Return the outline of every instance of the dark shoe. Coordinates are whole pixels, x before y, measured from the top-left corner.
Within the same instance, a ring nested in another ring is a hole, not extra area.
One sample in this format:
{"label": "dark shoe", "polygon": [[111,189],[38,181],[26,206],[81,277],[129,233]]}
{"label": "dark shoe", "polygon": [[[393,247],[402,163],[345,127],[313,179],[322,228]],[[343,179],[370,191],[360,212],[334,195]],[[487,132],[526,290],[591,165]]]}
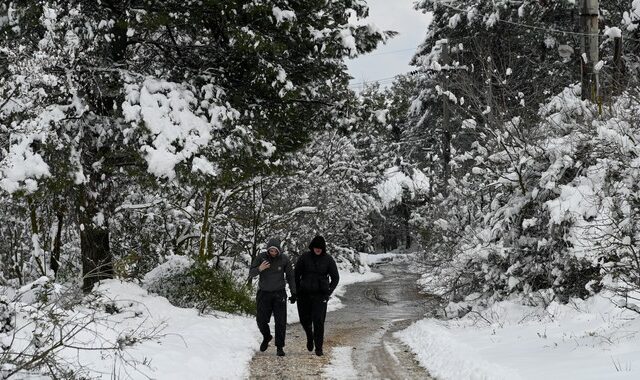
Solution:
{"label": "dark shoe", "polygon": [[313,340],[309,340],[308,338],[306,345],[307,348],[309,352],[313,351],[314,347],[314,345]]}
{"label": "dark shoe", "polygon": [[271,335],[267,337],[264,337],[262,342],[260,346],[260,351],[263,352],[267,350],[270,340],[271,342],[272,337]]}
{"label": "dark shoe", "polygon": [[323,350],[321,349],[317,349],[315,352],[316,355],[319,356],[323,356]]}
{"label": "dark shoe", "polygon": [[282,347],[277,347],[277,356],[285,356],[285,353]]}

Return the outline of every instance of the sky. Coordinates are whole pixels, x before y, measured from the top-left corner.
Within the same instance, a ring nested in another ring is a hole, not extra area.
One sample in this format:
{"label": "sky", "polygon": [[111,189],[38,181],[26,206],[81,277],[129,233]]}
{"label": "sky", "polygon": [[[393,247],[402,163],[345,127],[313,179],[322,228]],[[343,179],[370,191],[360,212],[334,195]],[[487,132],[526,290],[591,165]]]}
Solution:
{"label": "sky", "polygon": [[384,30],[394,30],[400,34],[380,46],[372,52],[352,60],[347,61],[349,72],[354,79],[351,82],[353,87],[358,87],[363,82],[369,82],[379,80],[381,84],[388,84],[393,76],[416,69],[408,64],[418,45],[423,41],[427,27],[431,20],[431,14],[425,14],[413,8],[415,0],[367,0],[370,8],[368,23],[372,23]]}

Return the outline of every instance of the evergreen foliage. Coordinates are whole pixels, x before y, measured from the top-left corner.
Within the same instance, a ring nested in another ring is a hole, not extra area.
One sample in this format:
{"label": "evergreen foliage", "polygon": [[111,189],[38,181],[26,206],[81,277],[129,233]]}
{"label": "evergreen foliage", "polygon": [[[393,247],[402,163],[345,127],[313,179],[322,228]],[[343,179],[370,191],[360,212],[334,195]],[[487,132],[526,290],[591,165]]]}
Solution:
{"label": "evergreen foliage", "polygon": [[[410,127],[403,135],[411,158],[435,179],[430,203],[413,210],[412,223],[418,229],[430,269],[423,282],[435,293],[457,302],[472,294],[481,294],[483,299],[498,300],[519,294],[536,303],[556,298],[565,302],[571,297],[586,297],[604,288],[615,288],[622,293],[637,286],[637,269],[630,264],[636,256],[635,233],[628,229],[637,217],[637,209],[630,207],[628,196],[636,192],[628,187],[634,180],[634,157],[621,158],[636,136],[638,73],[636,64],[625,66],[624,83],[615,83],[614,67],[606,63],[600,74],[604,105],[580,101],[580,87],[572,83],[579,82],[580,38],[575,4],[567,1],[543,2],[534,1],[514,2],[458,1],[445,2],[424,0],[418,6],[434,12],[434,19],[420,52],[413,58],[421,73],[409,113]],[[601,1],[601,28],[622,27],[632,39],[635,29],[624,13],[632,5]],[[603,62],[611,62],[613,41],[605,37],[599,53]],[[636,62],[638,57],[631,49],[638,43],[632,40],[625,42],[624,62]]]}
{"label": "evergreen foliage", "polygon": [[196,308],[201,312],[221,311],[231,313],[256,314],[255,303],[253,299],[253,290],[248,286],[239,284],[230,272],[201,262],[197,262],[182,270],[174,271],[149,285],[149,290],[166,298],[175,306]]}
{"label": "evergreen foliage", "polygon": [[[178,1],[19,1],[0,4],[0,66],[5,74],[0,85],[0,182],[2,207],[21,211],[3,216],[22,221],[11,225],[13,240],[3,240],[11,268],[2,271],[21,282],[44,274],[57,275],[61,264],[69,270],[82,270],[83,289],[89,290],[94,282],[123,271],[138,277],[172,253],[196,254],[203,257],[238,255],[244,236],[233,237],[242,223],[227,216],[243,213],[229,208],[244,205],[254,186],[263,176],[283,171],[288,156],[310,142],[317,131],[336,128],[344,116],[339,104],[349,82],[343,59],[369,51],[393,33],[350,23],[348,17],[364,18],[368,10],[364,1]],[[268,227],[249,231],[253,254]]]}

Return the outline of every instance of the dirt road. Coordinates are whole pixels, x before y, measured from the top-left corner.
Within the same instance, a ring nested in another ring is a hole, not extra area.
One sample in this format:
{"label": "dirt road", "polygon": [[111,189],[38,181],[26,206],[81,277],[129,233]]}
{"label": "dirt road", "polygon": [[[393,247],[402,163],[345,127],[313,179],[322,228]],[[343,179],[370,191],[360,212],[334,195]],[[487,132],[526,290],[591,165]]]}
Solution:
{"label": "dirt road", "polygon": [[265,353],[257,353],[251,364],[251,379],[430,379],[425,370],[421,368],[408,348],[393,336],[393,332],[404,328],[424,315],[433,304],[417,292],[416,282],[417,276],[408,272],[406,263],[379,265],[374,271],[382,273],[384,278],[375,282],[350,284],[341,300],[346,307],[328,314],[325,331],[325,355],[319,358],[305,349],[306,339],[303,329],[298,323],[288,326],[287,333],[286,358],[275,357],[273,346]]}

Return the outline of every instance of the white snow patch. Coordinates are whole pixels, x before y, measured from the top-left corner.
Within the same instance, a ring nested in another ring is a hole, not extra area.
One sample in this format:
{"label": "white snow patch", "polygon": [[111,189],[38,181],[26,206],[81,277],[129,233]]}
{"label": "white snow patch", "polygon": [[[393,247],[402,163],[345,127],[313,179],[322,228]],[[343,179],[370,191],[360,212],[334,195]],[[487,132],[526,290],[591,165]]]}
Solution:
{"label": "white snow patch", "polygon": [[602,294],[586,300],[575,299],[565,306],[553,301],[546,309],[521,305],[512,301],[500,302],[481,312],[482,318],[476,313],[470,313],[460,319],[445,321],[426,319],[417,322],[405,330],[395,335],[412,348],[421,364],[435,377],[442,380],[501,379],[556,379],[571,380],[622,379],[626,380],[637,379],[640,366],[640,316],[632,311],[616,308],[612,301],[612,294]]}
{"label": "white snow patch", "polygon": [[277,7],[273,7],[272,13],[275,18],[276,18],[277,24],[279,24],[286,21],[294,20],[296,19],[296,15],[294,11],[288,10],[283,10],[276,6]]}
{"label": "white snow patch", "polygon": [[192,172],[199,172],[213,176],[217,176],[219,173],[219,168],[215,165],[203,157],[194,157],[192,164]]}
{"label": "white snow patch", "polygon": [[358,375],[353,365],[352,352],[354,348],[352,347],[334,347],[331,352],[332,352],[331,362],[325,367],[323,378],[328,379],[344,380],[353,379],[358,379]]}
{"label": "white snow patch", "polygon": [[421,193],[428,191],[429,187],[429,180],[423,172],[417,169],[411,169],[413,175],[409,176],[401,171],[399,167],[395,166],[386,170],[385,173],[386,180],[376,186],[377,191],[384,206],[388,207],[396,202],[401,201],[404,189],[408,190],[411,196],[414,197]]}
{"label": "white snow patch", "polygon": [[616,27],[606,27],[604,32],[604,36],[606,36],[610,38],[621,38],[622,36],[622,32],[620,28]]}
{"label": "white snow patch", "polygon": [[513,380],[522,379],[514,371],[491,362],[482,358],[474,348],[473,343],[459,339],[444,327],[433,320],[422,320],[415,323],[408,328],[394,334],[399,339],[412,348],[420,363],[435,377],[442,380],[456,380],[473,379],[492,380],[496,379]]}
{"label": "white snow patch", "polygon": [[345,28],[340,30],[340,34],[341,42],[344,48],[348,50],[348,54],[350,57],[354,57],[358,54],[357,50],[357,46],[355,38],[352,34],[351,28]]}

